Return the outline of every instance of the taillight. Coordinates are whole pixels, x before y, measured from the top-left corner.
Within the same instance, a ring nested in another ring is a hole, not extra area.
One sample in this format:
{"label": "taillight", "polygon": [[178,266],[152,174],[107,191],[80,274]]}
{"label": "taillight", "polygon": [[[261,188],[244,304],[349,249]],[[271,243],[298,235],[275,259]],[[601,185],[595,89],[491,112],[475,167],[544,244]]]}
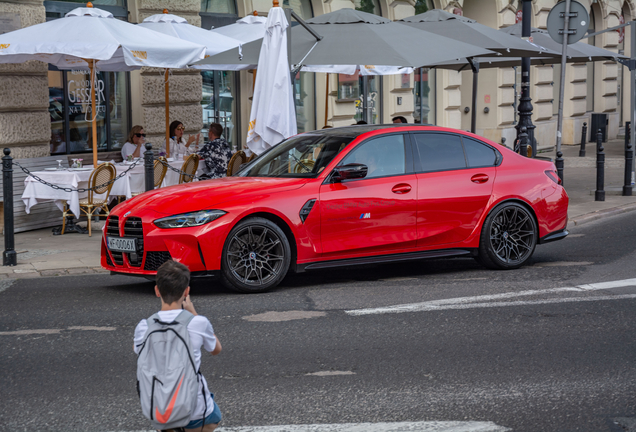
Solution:
{"label": "taillight", "polygon": [[552,170],[546,170],[545,173],[551,180],[560,185],[562,184],[562,180],[558,177],[557,172]]}

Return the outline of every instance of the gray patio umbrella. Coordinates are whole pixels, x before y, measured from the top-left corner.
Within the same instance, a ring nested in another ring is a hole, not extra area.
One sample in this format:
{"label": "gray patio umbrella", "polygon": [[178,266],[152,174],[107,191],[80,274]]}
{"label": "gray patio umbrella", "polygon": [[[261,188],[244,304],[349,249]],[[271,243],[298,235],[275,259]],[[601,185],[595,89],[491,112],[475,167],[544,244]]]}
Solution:
{"label": "gray patio umbrella", "polygon": [[[625,56],[611,51],[581,42],[576,42],[567,46],[567,63],[580,63],[594,61],[604,61],[608,60],[617,61],[620,59],[629,59]],[[511,67],[520,65],[521,59],[517,57],[495,58],[479,57],[480,66],[485,68],[500,67]],[[541,45],[552,50],[560,50],[562,45],[556,42],[551,38],[546,30],[532,28],[531,33],[534,43]],[[560,53],[559,57],[545,56],[531,56],[531,65],[540,65],[561,64]],[[468,62],[459,61],[442,62],[435,67],[439,68],[450,69],[461,71],[469,67]],[[502,29],[497,32],[510,35],[521,40],[521,23]]]}
{"label": "gray patio umbrella", "polygon": [[[574,63],[611,60],[616,61],[620,58],[628,58],[614,52],[581,42],[578,42],[567,46],[567,63]],[[532,65],[543,65],[558,64],[562,61],[560,51],[562,45],[554,41],[546,30],[532,28],[531,33],[534,43],[543,47],[553,52],[557,52],[558,56],[547,55],[539,56],[530,55]],[[508,57],[504,58],[480,57],[473,60],[482,68],[495,68],[521,66],[521,57]],[[457,61],[444,62],[434,66],[439,69],[449,69],[459,71],[466,70],[471,66],[469,59],[461,59]],[[501,36],[511,36],[521,42],[521,22],[509,27],[494,31]],[[474,81],[472,100],[472,118],[471,131],[475,133],[476,103],[476,92],[477,87]]]}
{"label": "gray patio umbrella", "polygon": [[[407,26],[427,31],[454,39],[467,42],[496,52],[496,55],[508,57],[532,57],[539,56],[547,58],[560,55],[559,51],[547,48],[538,43],[533,43],[505,33],[479,23],[469,18],[452,14],[443,10],[435,9],[430,11],[400,20],[399,22]],[[482,59],[466,58],[457,61],[451,62],[454,66],[471,67],[473,72],[473,86],[471,124],[471,132],[475,133],[476,127],[476,96],[478,85],[478,74]]]}
{"label": "gray patio umbrella", "polygon": [[[305,29],[297,25],[291,31],[291,64],[296,65],[362,65],[369,64],[387,66],[419,67],[433,65],[462,58],[489,55],[496,55],[493,51],[443,36],[409,27],[375,15],[352,9],[343,9],[306,20],[307,25],[324,39],[318,41]],[[236,48],[205,59],[195,64],[215,65],[244,65],[244,69],[256,67],[262,39],[242,45],[242,58]]]}

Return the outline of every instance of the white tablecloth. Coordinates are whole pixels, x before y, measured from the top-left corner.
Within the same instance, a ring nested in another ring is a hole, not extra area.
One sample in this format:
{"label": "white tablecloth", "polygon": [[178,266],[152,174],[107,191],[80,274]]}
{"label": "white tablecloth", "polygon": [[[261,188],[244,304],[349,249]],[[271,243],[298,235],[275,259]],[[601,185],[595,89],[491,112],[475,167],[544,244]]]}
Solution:
{"label": "white tablecloth", "polygon": [[[30,208],[40,202],[53,200],[60,210],[63,210],[64,202],[68,203],[69,208],[76,217],[80,216],[79,200],[86,197],[88,193],[69,192],[52,188],[39,182],[29,175],[25,180],[25,189],[22,195],[26,213],[30,213]],[[91,170],[51,170],[32,172],[36,176],[49,183],[62,187],[75,189],[88,187],[88,181],[92,172],[92,165],[85,167]],[[130,198],[133,193],[145,191],[145,182],[143,161],[140,161],[133,169],[113,184],[110,195],[112,197],[121,195]],[[169,169],[162,183],[162,187],[178,184],[179,174]],[[129,163],[115,164],[118,176],[130,167]],[[170,161],[168,165],[180,170],[184,161]],[[202,173],[201,163],[197,175]],[[99,194],[94,196],[99,199]]]}

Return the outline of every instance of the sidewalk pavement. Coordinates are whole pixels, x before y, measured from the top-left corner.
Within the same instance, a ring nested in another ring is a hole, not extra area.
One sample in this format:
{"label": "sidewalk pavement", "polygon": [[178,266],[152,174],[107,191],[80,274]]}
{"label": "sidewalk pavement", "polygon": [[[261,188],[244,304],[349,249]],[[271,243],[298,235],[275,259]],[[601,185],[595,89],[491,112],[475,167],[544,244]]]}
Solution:
{"label": "sidewalk pavement", "polygon": [[[565,161],[564,176],[564,184],[570,198],[568,227],[570,227],[629,211],[636,211],[636,187],[633,196],[623,197],[622,190],[624,175],[624,140],[612,140],[604,144],[606,156],[605,171],[605,184],[606,198],[604,202],[595,201],[594,191],[596,187],[596,143],[586,143],[586,157],[578,157],[580,146],[562,146]],[[11,279],[84,274],[109,273],[100,267],[100,242],[104,220],[93,224],[93,237],[83,234],[66,234],[62,236],[54,236],[49,228],[15,234],[15,249],[17,253],[18,266],[0,266],[0,279]],[[542,153],[538,156],[556,158],[555,151]]]}

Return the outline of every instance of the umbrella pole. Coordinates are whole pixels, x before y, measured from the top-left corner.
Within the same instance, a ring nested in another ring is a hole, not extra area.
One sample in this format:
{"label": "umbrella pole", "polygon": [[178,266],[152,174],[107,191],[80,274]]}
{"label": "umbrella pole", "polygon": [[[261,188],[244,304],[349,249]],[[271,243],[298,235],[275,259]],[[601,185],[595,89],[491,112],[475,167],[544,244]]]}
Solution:
{"label": "umbrella pole", "polygon": [[328,115],[328,111],[329,91],[329,73],[327,73],[326,76],[326,81],[325,100],[325,116],[324,120],[325,126],[327,125]]}
{"label": "umbrella pole", "polygon": [[170,127],[169,118],[169,71],[167,67],[164,74],[165,88],[165,124],[166,146],[166,157],[170,157],[170,130],[169,125]]}
{"label": "umbrella pole", "polygon": [[91,111],[92,117],[91,125],[92,127],[92,136],[93,158],[93,165],[96,169],[98,160],[97,153],[97,130],[96,123],[97,119],[96,110],[96,102],[94,74],[94,60],[90,59],[88,62],[90,73],[91,97],[92,113]]}
{"label": "umbrella pole", "polygon": [[479,62],[475,59],[468,58],[473,74],[472,102],[471,113],[471,132],[476,134],[476,107],[477,95],[479,71]]}

